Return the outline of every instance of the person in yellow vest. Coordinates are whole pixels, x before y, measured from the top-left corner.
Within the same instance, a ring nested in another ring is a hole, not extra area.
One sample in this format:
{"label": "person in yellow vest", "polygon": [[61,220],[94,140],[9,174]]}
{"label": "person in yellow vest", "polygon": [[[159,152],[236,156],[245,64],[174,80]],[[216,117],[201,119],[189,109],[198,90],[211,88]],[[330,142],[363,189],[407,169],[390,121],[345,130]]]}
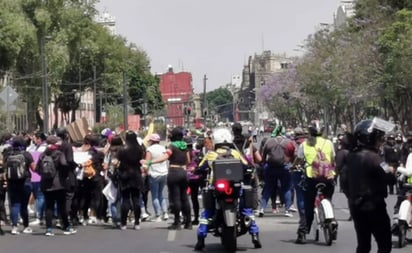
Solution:
{"label": "person in yellow vest", "polygon": [[[331,199],[334,192],[334,173],[333,168],[335,153],[333,143],[329,140],[323,137],[322,136],[323,129],[320,125],[319,121],[312,121],[308,127],[309,137],[299,146],[295,163],[298,163],[304,161],[306,165],[305,168],[305,187],[306,191],[304,193],[304,206],[306,221],[306,233],[309,233],[314,217],[314,204],[317,192],[316,186],[319,182],[323,182],[327,186],[323,189],[323,193],[326,198]],[[317,164],[317,158],[320,150],[323,155],[324,163],[329,165],[329,169],[324,176],[319,175],[319,171],[315,169],[315,164]],[[301,244],[306,243],[306,236],[301,227],[296,243]]]}

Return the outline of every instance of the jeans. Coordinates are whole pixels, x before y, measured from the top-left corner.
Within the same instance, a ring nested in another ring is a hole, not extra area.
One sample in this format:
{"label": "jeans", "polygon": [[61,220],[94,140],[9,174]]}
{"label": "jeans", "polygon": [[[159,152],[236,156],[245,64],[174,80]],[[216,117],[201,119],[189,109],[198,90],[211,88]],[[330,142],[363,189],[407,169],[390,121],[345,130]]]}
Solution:
{"label": "jeans", "polygon": [[28,212],[27,208],[31,192],[31,184],[24,184],[24,182],[10,182],[8,186],[9,195],[10,199],[11,215],[12,226],[17,226],[18,222],[19,212],[23,221],[23,226],[28,227],[29,218],[28,217]]}
{"label": "jeans", "polygon": [[43,193],[40,188],[40,182],[32,182],[32,192],[35,198],[36,212],[36,218],[40,219],[41,220],[43,219],[45,211],[45,198]]}
{"label": "jeans", "polygon": [[150,176],[149,178],[149,182],[152,199],[153,206],[155,213],[156,216],[160,216],[162,213],[166,213],[167,211],[167,204],[166,200],[163,196],[163,191],[165,186],[167,182],[167,175],[163,175],[165,176],[160,176],[154,177]]}
{"label": "jeans", "polygon": [[118,212],[118,200],[114,201],[116,202],[109,202],[108,205],[109,205],[112,219],[112,222],[115,223],[119,222],[120,220]]}
{"label": "jeans", "polygon": [[291,207],[292,203],[291,192],[291,175],[289,171],[285,169],[281,169],[269,168],[266,167],[263,174],[265,183],[263,188],[261,204],[261,208],[264,209],[267,207],[267,203],[272,193],[277,187],[277,182],[280,181],[281,186],[280,193],[283,197],[285,202],[285,210],[287,210]]}
{"label": "jeans", "polygon": [[299,222],[298,233],[306,233],[306,227],[307,229],[306,222],[305,212],[304,197],[304,193],[305,189],[302,187],[302,183],[304,179],[303,176],[303,172],[299,171],[295,171],[291,172],[292,181],[292,185],[295,191],[296,195],[296,200],[299,216]]}

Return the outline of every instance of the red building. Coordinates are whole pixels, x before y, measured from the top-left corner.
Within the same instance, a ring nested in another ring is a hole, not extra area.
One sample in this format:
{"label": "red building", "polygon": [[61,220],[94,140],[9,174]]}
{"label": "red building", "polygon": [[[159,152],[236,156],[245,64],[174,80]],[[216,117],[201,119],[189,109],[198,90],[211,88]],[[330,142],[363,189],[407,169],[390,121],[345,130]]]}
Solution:
{"label": "red building", "polygon": [[184,113],[185,107],[191,107],[191,98],[193,94],[192,79],[192,75],[188,72],[184,72],[174,73],[172,67],[169,67],[168,72],[163,74],[159,75],[160,83],[160,90],[162,97],[162,99],[165,104],[167,112],[166,119],[166,123],[170,125],[183,126],[185,125],[185,118],[188,119]]}

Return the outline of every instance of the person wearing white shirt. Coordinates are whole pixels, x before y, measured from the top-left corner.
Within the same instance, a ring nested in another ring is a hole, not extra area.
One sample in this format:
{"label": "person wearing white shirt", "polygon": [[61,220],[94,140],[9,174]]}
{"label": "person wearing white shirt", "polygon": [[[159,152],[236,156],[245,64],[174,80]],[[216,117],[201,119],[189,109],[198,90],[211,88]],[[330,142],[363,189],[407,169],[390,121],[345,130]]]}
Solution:
{"label": "person wearing white shirt", "polygon": [[168,170],[167,160],[159,163],[151,163],[151,161],[163,156],[166,152],[166,148],[160,144],[160,136],[154,132],[149,138],[149,145],[150,145],[147,149],[145,160],[150,162],[146,169],[149,176],[149,181],[150,189],[152,197],[152,202],[154,209],[156,217],[155,221],[168,220],[167,205],[166,199],[163,196],[163,191],[165,186],[167,182],[167,178]]}

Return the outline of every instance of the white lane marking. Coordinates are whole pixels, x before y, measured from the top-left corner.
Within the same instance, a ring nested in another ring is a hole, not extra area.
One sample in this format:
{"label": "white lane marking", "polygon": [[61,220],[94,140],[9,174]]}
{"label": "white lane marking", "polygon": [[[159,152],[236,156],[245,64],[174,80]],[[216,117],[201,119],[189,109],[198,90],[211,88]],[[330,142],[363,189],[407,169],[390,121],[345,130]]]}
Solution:
{"label": "white lane marking", "polygon": [[168,233],[167,241],[174,241],[176,237],[176,231],[174,230],[170,230]]}

